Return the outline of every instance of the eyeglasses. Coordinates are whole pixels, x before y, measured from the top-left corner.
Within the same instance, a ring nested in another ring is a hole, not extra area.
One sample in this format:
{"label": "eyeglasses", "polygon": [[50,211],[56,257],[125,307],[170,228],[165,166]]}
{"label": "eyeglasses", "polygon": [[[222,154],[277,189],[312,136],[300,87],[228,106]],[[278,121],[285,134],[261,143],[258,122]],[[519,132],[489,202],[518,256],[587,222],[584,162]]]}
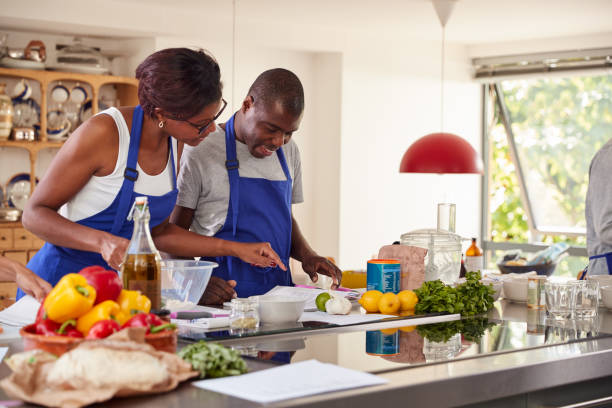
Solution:
{"label": "eyeglasses", "polygon": [[209,126],[217,120],[223,112],[227,105],[227,101],[226,100],[222,98],[222,101],[223,105],[220,111],[215,115],[213,119],[209,121],[205,124],[201,126],[199,126],[189,121],[190,120],[176,119],[176,120],[188,123],[190,125],[198,130],[198,135],[201,136],[209,127]]}

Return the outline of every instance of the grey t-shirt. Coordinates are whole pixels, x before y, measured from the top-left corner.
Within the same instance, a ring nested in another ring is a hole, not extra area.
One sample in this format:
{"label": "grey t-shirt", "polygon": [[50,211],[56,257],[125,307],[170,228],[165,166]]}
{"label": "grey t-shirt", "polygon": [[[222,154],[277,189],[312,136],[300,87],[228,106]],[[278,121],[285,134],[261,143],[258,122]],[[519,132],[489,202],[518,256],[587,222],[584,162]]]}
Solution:
{"label": "grey t-shirt", "polygon": [[[216,131],[209,134],[197,147],[185,146],[181,159],[181,167],[178,178],[178,186],[179,192],[177,205],[196,210],[190,229],[202,235],[213,236],[221,229],[225,222],[229,203],[229,180],[225,163],[226,159],[225,132],[221,127],[216,126]],[[236,148],[239,165],[239,173],[241,177],[256,178],[263,178],[271,180],[286,180],[277,154],[262,158],[253,157],[248,150],[247,145],[236,140]],[[300,154],[296,143],[292,139],[282,148],[293,181],[292,188],[292,203],[299,203],[303,201]]]}
{"label": "grey t-shirt", "polygon": [[[612,182],[610,176],[612,173],[612,140],[609,140],[596,154],[591,163],[589,173],[589,184],[587,193],[585,214],[587,225],[587,250],[589,256],[604,254],[612,251]],[[606,259],[602,257],[589,261],[588,275],[609,274]]]}

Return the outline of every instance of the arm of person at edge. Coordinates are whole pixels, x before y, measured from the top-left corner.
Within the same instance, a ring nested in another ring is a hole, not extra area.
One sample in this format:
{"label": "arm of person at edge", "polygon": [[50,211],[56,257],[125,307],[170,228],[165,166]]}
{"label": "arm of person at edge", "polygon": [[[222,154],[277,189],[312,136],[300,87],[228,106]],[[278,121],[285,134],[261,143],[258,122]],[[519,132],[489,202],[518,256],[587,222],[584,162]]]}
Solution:
{"label": "arm of person at edge", "polygon": [[27,294],[33,297],[41,303],[44,298],[50,292],[52,288],[50,284],[36,275],[30,270],[16,261],[10,259],[0,255],[0,280],[5,281],[11,281],[16,282],[19,287]]}
{"label": "arm of person at edge", "polygon": [[607,245],[612,245],[612,185],[609,181],[609,176],[612,169],[612,149],[607,149],[607,151],[597,155],[592,163],[589,174],[589,189],[593,191],[593,196],[597,199],[592,199],[589,204],[593,215],[593,224],[597,235],[601,241]]}
{"label": "arm of person at edge", "polygon": [[[24,227],[46,241],[56,245],[86,251],[100,253],[105,261],[114,269],[119,270],[129,243],[127,239],[73,222],[57,213],[58,209],[80,191],[93,176],[106,176],[112,173],[115,167],[119,149],[117,129],[113,119],[107,115],[97,115],[88,120],[76,130],[61,148],[28,202],[22,217]],[[215,238],[201,236],[174,226],[168,227],[167,220],[151,232],[159,250],[183,256],[216,256],[232,254],[236,251],[233,243]],[[275,262],[281,265],[279,256],[271,250],[261,250],[258,258],[254,255],[249,258],[250,262],[265,265],[270,265]],[[129,116],[126,121],[131,122]]]}
{"label": "arm of person at edge", "polygon": [[342,277],[342,273],[340,269],[325,257],[320,256],[311,248],[302,234],[295,218],[292,216],[291,256],[302,263],[302,268],[309,276],[314,283],[318,280],[317,273],[329,276],[333,281],[331,288],[336,289],[340,284]]}

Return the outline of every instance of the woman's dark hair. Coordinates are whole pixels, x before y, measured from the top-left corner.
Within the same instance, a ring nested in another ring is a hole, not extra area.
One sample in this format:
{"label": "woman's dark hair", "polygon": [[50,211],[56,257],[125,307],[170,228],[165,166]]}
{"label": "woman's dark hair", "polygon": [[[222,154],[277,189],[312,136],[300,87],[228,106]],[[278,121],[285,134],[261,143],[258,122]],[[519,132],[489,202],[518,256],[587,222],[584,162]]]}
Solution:
{"label": "woman's dark hair", "polygon": [[220,81],[220,68],[213,56],[203,50],[193,50],[186,48],[170,48],[155,52],[146,58],[136,69],[136,77],[139,81],[138,90],[138,96],[140,104],[145,114],[154,117],[154,108],[160,108],[170,116],[179,119],[187,119],[199,114],[206,106],[221,99],[222,93],[222,85]]}

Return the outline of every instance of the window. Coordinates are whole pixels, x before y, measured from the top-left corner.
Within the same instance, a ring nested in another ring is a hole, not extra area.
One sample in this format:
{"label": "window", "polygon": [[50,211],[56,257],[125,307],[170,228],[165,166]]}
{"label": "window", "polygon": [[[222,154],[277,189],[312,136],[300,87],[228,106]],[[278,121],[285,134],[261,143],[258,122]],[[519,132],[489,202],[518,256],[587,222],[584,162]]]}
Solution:
{"label": "window", "polygon": [[487,121],[486,138],[488,145],[487,163],[489,178],[483,191],[490,211],[483,211],[486,236],[483,245],[488,252],[490,268],[500,257],[499,251],[510,249],[521,249],[526,252],[534,252],[555,242],[566,242],[571,245],[569,256],[558,265],[555,275],[575,275],[587,265],[584,209],[590,162],[596,151],[612,137],[612,74],[602,74],[530,79],[508,79],[486,86],[489,111]]}

